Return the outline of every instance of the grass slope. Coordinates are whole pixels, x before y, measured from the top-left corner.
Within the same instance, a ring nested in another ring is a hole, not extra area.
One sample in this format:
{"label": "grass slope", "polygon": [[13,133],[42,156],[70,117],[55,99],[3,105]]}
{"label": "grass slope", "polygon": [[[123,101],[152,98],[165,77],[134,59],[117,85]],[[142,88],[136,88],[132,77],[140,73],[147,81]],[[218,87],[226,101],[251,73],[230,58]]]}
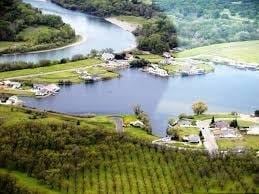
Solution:
{"label": "grass slope", "polygon": [[208,55],[211,57],[217,56],[244,62],[253,63],[259,63],[259,49],[258,51],[259,45],[259,39],[254,41],[235,42],[229,43],[215,44],[213,45],[195,48],[194,49],[186,50],[177,54],[177,57],[193,57],[199,55]]}
{"label": "grass slope", "polygon": [[31,177],[29,177],[24,173],[23,173],[16,171],[9,171],[5,169],[0,168],[0,175],[4,175],[7,174],[16,179],[16,186],[25,188],[24,187],[29,190],[33,192],[37,192],[47,194],[60,194],[60,192],[53,190],[52,190],[45,185],[42,184],[37,181],[38,180]]}

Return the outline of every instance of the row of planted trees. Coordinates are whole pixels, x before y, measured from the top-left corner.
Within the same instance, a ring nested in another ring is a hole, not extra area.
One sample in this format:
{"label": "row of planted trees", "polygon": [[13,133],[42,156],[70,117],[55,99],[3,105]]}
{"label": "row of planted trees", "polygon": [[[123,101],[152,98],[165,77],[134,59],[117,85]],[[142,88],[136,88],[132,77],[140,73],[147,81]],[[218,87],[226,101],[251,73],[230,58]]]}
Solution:
{"label": "row of planted trees", "polygon": [[256,192],[256,184],[258,184],[258,177],[254,176],[258,173],[258,159],[249,153],[242,155],[221,155],[211,158],[205,153],[201,152],[197,152],[174,150],[156,147],[150,144],[125,136],[118,136],[116,134],[108,132],[95,126],[88,129],[70,122],[58,122],[44,123],[37,120],[33,120],[28,122],[22,122],[0,126],[0,164],[2,168],[6,168],[21,171],[28,175],[36,178],[53,189],[72,194],[77,193],[172,193],[222,191],[227,192]]}

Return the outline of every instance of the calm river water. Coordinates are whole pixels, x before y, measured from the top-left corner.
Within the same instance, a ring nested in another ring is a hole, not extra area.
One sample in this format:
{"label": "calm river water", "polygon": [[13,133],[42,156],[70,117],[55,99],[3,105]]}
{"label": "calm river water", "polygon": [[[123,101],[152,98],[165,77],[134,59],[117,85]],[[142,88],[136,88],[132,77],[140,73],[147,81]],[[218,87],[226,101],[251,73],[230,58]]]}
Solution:
{"label": "calm river water", "polygon": [[53,60],[65,58],[70,58],[76,54],[85,54],[89,53],[92,49],[101,50],[107,48],[112,48],[113,50],[118,52],[127,49],[132,48],[136,46],[136,42],[135,38],[132,33],[126,31],[104,20],[104,19],[92,16],[82,13],[65,9],[48,1],[44,0],[22,0],[26,3],[30,3],[34,7],[41,9],[43,13],[47,14],[51,14],[61,16],[64,22],[70,24],[75,31],[77,35],[80,35],[84,41],[77,45],[61,49],[36,53],[31,53],[11,55],[0,56],[0,62],[9,61],[25,61],[36,62],[42,59],[49,59]]}
{"label": "calm river water", "polygon": [[[47,110],[52,110],[69,113],[76,113],[80,114],[87,113],[114,114],[122,113],[132,113],[133,106],[139,104],[149,115],[151,119],[154,134],[164,136],[168,119],[182,113],[190,113],[193,102],[199,100],[205,101],[209,107],[209,111],[237,111],[246,113],[250,113],[259,108],[259,73],[251,71],[244,71],[224,66],[216,66],[216,72],[204,76],[186,77],[172,77],[168,79],[155,77],[136,70],[126,70],[121,72],[122,76],[121,78],[93,84],[79,84],[68,87],[63,87],[60,93],[55,96],[42,99],[28,98],[23,98],[26,105]],[[44,13],[48,13],[60,15],[64,21],[71,24],[78,34],[87,39],[82,44],[64,49],[34,54],[25,54],[0,57],[0,61],[12,61],[16,60],[31,61],[37,61],[41,59],[59,59],[81,53],[85,54],[93,48],[97,49],[112,48],[117,51],[120,51],[135,45],[135,39],[133,35],[99,18],[90,16],[85,14],[64,9],[47,1],[31,0],[24,0],[25,2],[30,3],[35,7],[42,9]]]}
{"label": "calm river water", "polygon": [[209,111],[240,111],[246,113],[250,113],[259,107],[259,89],[258,85],[259,81],[259,73],[251,71],[243,71],[224,66],[217,66],[215,72],[204,76],[188,77],[173,77],[166,79],[152,76],[137,70],[126,70],[121,72],[122,76],[121,78],[108,81],[100,82],[93,84],[80,84],[62,88],[60,94],[43,99],[27,98],[22,99],[30,106],[48,110],[52,110],[69,113],[94,113],[107,114],[132,113],[133,107],[138,104],[148,113],[151,119],[154,134],[161,135],[165,135],[165,131],[168,119],[182,113],[191,113],[191,107],[192,103],[198,100],[205,101],[209,107]]}

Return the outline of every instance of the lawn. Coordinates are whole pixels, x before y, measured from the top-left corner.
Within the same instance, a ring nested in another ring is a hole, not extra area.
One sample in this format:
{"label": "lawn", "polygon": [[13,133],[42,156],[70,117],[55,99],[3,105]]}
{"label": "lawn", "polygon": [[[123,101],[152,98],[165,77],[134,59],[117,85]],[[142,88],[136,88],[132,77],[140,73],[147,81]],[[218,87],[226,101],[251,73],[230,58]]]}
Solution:
{"label": "lawn", "polygon": [[159,138],[153,135],[147,134],[147,132],[139,128],[138,128],[131,126],[130,127],[130,122],[138,120],[137,119],[135,115],[125,115],[124,117],[123,115],[124,126],[125,124],[124,130],[125,134],[126,134],[135,138],[143,140],[150,142],[157,139]]}
{"label": "lawn", "polygon": [[36,192],[36,191],[41,193],[48,194],[59,194],[60,192],[54,190],[49,188],[45,185],[41,184],[35,179],[31,177],[29,177],[24,173],[19,172],[15,171],[8,171],[5,169],[0,168],[0,174],[4,174],[8,173],[11,177],[14,177],[17,181],[17,183],[15,183],[21,187],[24,187],[29,190],[32,191]]}
{"label": "lawn", "polygon": [[259,40],[254,40],[256,41],[233,42],[229,43],[216,44],[208,46],[200,47],[184,51],[177,54],[177,57],[191,57],[201,55],[209,55],[207,56],[212,57],[216,56],[235,60],[244,62],[253,63],[259,63],[259,49],[258,51],[259,45]]}
{"label": "lawn", "polygon": [[12,95],[25,96],[32,96],[35,94],[29,90],[25,90],[13,89],[9,89],[5,88],[5,89],[0,88],[0,94],[8,94]]}
{"label": "lawn", "polygon": [[[70,81],[73,83],[79,83],[83,81],[75,71],[63,71],[65,72],[60,72],[52,74],[45,75],[33,77],[23,78],[17,80],[26,81],[31,81],[34,83],[57,83],[61,80],[66,81]],[[119,76],[119,74],[118,73],[110,72],[101,67],[89,67],[85,69],[89,74],[93,75],[97,75],[105,79],[111,79]]]}
{"label": "lawn", "polygon": [[11,47],[15,47],[20,46],[26,42],[18,42],[4,41],[0,41],[0,51],[2,51],[6,49]]}
{"label": "lawn", "polygon": [[259,150],[259,136],[247,135],[246,135],[241,138],[237,139],[225,139],[222,138],[218,140],[217,139],[217,143],[219,147],[219,149],[223,150],[228,149],[232,149],[238,147],[242,147],[251,148],[257,150]]}
{"label": "lawn", "polygon": [[199,135],[199,130],[200,132],[199,128],[193,127],[179,127],[181,128],[177,128],[177,130],[179,134],[180,138],[181,137],[192,135]]}
{"label": "lawn", "polygon": [[168,72],[168,74],[172,75],[180,72],[181,70],[181,65],[177,65],[179,64],[175,65],[165,65],[161,67]]}
{"label": "lawn", "polygon": [[150,61],[152,63],[159,63],[162,59],[163,61],[163,57],[159,55],[153,54],[142,54],[138,55],[135,56],[139,56],[137,57]]}
{"label": "lawn", "polygon": [[74,62],[70,62],[65,64],[59,64],[45,67],[41,67],[32,69],[27,69],[11,71],[3,72],[0,73],[0,79],[7,79],[13,77],[24,76],[36,74],[46,73],[55,71],[59,71],[73,69],[85,67],[90,66],[101,63],[102,62],[98,59],[97,59],[89,58],[91,59],[87,59]]}
{"label": "lawn", "polygon": [[[38,117],[36,118],[37,122],[50,123],[57,122],[61,122],[61,123],[65,121],[71,123],[76,123],[79,121],[81,126],[84,126],[88,128],[88,129],[97,128],[110,131],[111,132],[115,132],[115,127],[114,123],[109,117],[103,116],[92,116],[91,118],[85,117],[79,117],[67,115],[56,113],[47,113],[47,116],[44,118]],[[4,125],[9,125],[14,123],[18,123],[20,121],[32,121],[31,116],[36,114],[37,110],[33,111],[27,109],[16,107],[15,107],[0,105],[0,123]]]}
{"label": "lawn", "polygon": [[206,64],[202,63],[204,64],[199,64],[196,66],[200,69],[204,69],[206,73],[209,73],[214,71],[215,70],[213,66]]}
{"label": "lawn", "polygon": [[231,114],[203,114],[201,115],[195,115],[193,116],[194,120],[205,120],[212,119],[213,115],[215,119],[218,118],[233,118],[233,119],[237,117]]}

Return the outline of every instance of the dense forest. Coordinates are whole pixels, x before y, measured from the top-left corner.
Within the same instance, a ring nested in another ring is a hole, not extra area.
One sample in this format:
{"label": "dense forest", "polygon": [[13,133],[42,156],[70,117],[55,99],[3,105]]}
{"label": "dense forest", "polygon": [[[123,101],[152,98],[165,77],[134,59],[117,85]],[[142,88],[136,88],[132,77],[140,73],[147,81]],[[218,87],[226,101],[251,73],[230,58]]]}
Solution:
{"label": "dense forest", "polygon": [[51,15],[44,15],[37,9],[32,8],[31,5],[23,3],[19,0],[1,0],[0,3],[0,41],[13,41],[25,43],[18,48],[10,48],[2,52],[4,53],[13,52],[13,51],[20,52],[24,52],[30,50],[37,50],[55,47],[62,45],[67,44],[75,40],[75,33],[73,29],[68,25],[63,23],[62,19],[60,17]]}
{"label": "dense forest", "polygon": [[52,0],[52,2],[56,3],[66,8],[71,9],[77,9],[88,13],[91,14],[104,17],[114,15],[129,15],[142,16],[147,18],[151,18],[155,13],[151,5],[149,5],[137,0],[85,0]]}
{"label": "dense forest", "polygon": [[[40,113],[36,111],[19,109],[7,107],[0,107],[2,112],[7,114],[1,114],[0,127],[0,168],[22,172],[46,185],[50,188],[61,193],[173,193],[215,192],[236,193],[253,193],[258,192],[259,179],[258,174],[259,170],[258,161],[254,154],[249,152],[238,155],[229,154],[224,156],[220,155],[211,158],[205,152],[159,148],[149,143],[123,134],[119,135],[103,122],[91,120],[86,121],[69,118],[58,119],[57,115],[52,116],[47,113]],[[0,189],[4,193],[12,193],[12,184],[16,181],[6,175],[0,175]],[[10,119],[10,115],[17,115],[18,117]],[[28,193],[25,189],[24,193]]]}
{"label": "dense forest", "polygon": [[173,20],[176,26],[178,38],[180,46],[187,47],[194,47],[216,43],[259,39],[259,0],[244,0],[240,1],[234,0],[153,0],[153,6],[158,8],[162,11],[166,12]]}

